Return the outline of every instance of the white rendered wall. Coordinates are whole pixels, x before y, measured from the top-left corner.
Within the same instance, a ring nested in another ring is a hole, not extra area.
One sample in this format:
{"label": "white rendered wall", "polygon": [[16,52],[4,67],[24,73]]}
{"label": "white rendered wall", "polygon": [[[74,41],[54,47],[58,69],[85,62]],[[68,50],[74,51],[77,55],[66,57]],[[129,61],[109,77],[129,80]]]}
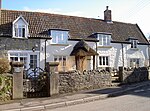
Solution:
{"label": "white rendered wall", "polygon": [[[51,44],[51,40],[48,40],[46,43],[46,60],[47,62],[54,61],[54,56],[60,56],[58,55],[63,56],[67,56],[67,58],[70,62],[70,64],[72,68],[69,70],[74,70],[76,69],[75,64],[75,58],[74,56],[70,56],[71,52],[72,52],[73,48],[79,41],[68,41],[68,44],[62,45]],[[45,40],[41,40],[40,56],[40,67],[43,68],[44,68],[45,64]],[[93,48],[95,43],[93,42],[85,42],[89,44],[89,46]],[[92,69],[92,62],[90,63]],[[92,61],[92,59],[90,60]]]}
{"label": "white rendered wall", "polygon": [[[148,53],[148,46],[146,45],[138,45],[138,49],[131,49],[131,44],[123,44],[123,57],[122,56],[122,47],[121,43],[111,43],[111,46],[113,47],[105,48],[98,48],[99,57],[100,56],[109,56],[109,67],[118,68],[119,66],[123,66],[123,59],[124,57],[124,67],[128,67],[130,66],[130,62],[129,62],[131,58],[135,58],[140,59],[140,67],[147,66],[148,66],[148,62],[149,58]],[[100,66],[98,65],[98,67],[102,67]]]}
{"label": "white rendered wall", "polygon": [[[46,60],[47,62],[54,61],[54,56],[59,56],[59,55],[63,56],[67,56],[67,57],[70,62],[72,68],[69,70],[74,70],[75,68],[75,58],[74,56],[70,56],[71,51],[72,53],[73,48],[78,41],[68,41],[68,45],[57,45],[51,44],[51,40],[48,40],[46,43]],[[149,57],[148,52],[148,46],[146,45],[138,45],[138,49],[135,50],[131,49],[131,44],[123,44],[123,53],[124,63],[124,67],[129,67],[130,62],[130,58],[139,58],[140,60],[140,66],[147,66],[148,64]],[[123,66],[122,51],[122,47],[121,43],[111,43],[110,45],[113,47],[105,48],[97,48],[97,53],[98,51],[99,56],[109,56],[109,67],[116,68],[120,67],[118,66]],[[41,40],[40,57],[40,67],[44,68],[45,64],[45,40]],[[96,43],[94,42],[86,42],[89,46],[95,50],[96,50]],[[93,57],[91,57],[89,67],[93,68]],[[99,63],[99,59],[97,56],[96,58],[96,64],[99,68],[100,67],[98,61]]]}
{"label": "white rendered wall", "polygon": [[[103,47],[98,48],[98,52],[99,56],[108,56],[109,58],[109,66],[107,67],[112,67],[117,68],[118,66],[122,66],[123,63],[122,58],[122,49],[121,44],[115,43],[111,44],[112,47],[102,48]],[[98,63],[98,67],[101,67],[103,66],[99,66],[99,65]],[[98,60],[99,62],[99,59]]]}

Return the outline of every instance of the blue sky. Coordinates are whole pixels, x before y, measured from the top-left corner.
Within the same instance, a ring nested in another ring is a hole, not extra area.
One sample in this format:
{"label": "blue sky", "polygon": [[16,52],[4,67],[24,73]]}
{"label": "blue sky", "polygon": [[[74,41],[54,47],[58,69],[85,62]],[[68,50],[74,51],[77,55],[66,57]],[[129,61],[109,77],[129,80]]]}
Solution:
{"label": "blue sky", "polygon": [[149,29],[150,23],[150,13],[149,15],[150,9],[150,0],[2,0],[2,8],[4,9],[19,10],[32,11],[36,11],[50,13],[54,13],[68,15],[79,16],[91,18],[98,18],[103,19],[103,12],[106,8],[106,6],[109,6],[109,10],[110,8],[112,11],[112,17],[113,21],[117,21],[129,23],[137,23],[140,27],[146,36],[150,35],[150,27]]}

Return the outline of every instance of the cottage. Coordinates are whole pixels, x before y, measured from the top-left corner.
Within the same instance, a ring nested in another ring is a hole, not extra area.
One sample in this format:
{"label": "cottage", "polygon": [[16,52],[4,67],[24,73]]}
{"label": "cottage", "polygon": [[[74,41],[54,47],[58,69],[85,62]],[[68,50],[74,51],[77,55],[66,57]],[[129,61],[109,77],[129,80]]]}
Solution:
{"label": "cottage", "polygon": [[46,13],[36,12],[20,11],[0,9],[0,50],[1,56],[7,57],[11,61],[16,61],[23,62],[25,69],[38,67],[45,68],[45,63],[52,61],[58,61],[59,63],[58,69],[61,71],[79,70],[81,71],[86,70],[90,70],[100,68],[107,68],[105,67],[118,68],[119,66],[130,67],[140,67],[149,65],[149,57],[148,42],[144,35],[137,24],[126,23],[120,22],[112,21],[111,12],[107,6],[104,12],[104,20],[98,19],[63,15]]}

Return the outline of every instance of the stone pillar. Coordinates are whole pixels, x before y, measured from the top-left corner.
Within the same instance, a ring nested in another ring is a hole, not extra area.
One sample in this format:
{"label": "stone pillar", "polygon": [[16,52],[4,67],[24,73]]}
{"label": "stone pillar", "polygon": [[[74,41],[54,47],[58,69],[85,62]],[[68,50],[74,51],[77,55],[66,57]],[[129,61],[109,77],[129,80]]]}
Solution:
{"label": "stone pillar", "polygon": [[22,99],[23,97],[23,63],[19,62],[12,62],[11,64],[13,76],[13,94],[12,98],[15,99]]}
{"label": "stone pillar", "polygon": [[119,67],[119,81],[122,82],[124,81],[124,67]]}
{"label": "stone pillar", "polygon": [[49,72],[48,87],[49,96],[51,96],[59,94],[59,80],[58,67],[59,63],[57,62],[48,62],[46,63],[47,69],[48,73]]}

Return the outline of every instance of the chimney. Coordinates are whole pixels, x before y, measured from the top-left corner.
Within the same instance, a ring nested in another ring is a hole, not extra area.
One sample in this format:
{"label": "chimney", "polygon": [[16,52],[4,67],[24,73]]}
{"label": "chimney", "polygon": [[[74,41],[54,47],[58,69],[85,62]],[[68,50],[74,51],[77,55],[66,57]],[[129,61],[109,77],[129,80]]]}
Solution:
{"label": "chimney", "polygon": [[0,10],[2,7],[1,8],[2,3],[2,0],[0,0]]}
{"label": "chimney", "polygon": [[111,23],[112,21],[111,14],[111,10],[108,9],[108,6],[106,6],[106,10],[104,12],[104,21],[109,22]]}
{"label": "chimney", "polygon": [[0,26],[1,24],[1,8],[2,0],[0,0]]}

